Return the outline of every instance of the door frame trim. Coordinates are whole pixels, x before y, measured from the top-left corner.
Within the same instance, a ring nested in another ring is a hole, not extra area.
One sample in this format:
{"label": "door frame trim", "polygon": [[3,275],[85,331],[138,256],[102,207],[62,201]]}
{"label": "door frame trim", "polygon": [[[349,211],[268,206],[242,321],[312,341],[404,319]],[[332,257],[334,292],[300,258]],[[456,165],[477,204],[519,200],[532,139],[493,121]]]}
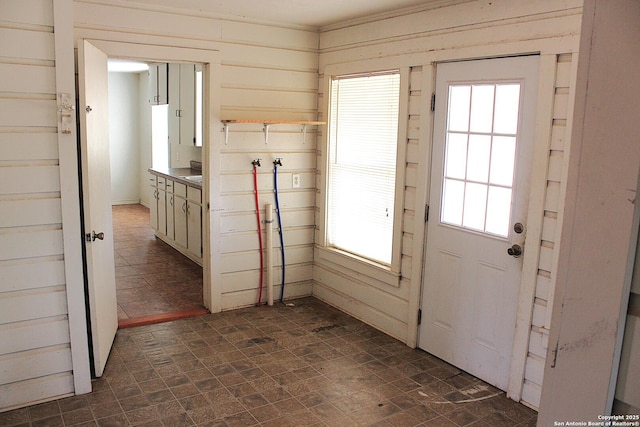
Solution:
{"label": "door frame trim", "polygon": [[[83,250],[82,236],[79,170],[79,154],[77,150],[77,127],[78,119],[74,113],[69,129],[70,133],[64,133],[58,128],[58,141],[63,243],[68,318],[74,389],[75,394],[84,394],[92,391],[90,349],[86,308],[87,298],[85,294]],[[57,104],[62,102],[60,94],[68,94],[75,101],[77,94],[75,83],[75,69],[73,23],[73,5],[71,0],[53,1],[55,67],[56,89],[58,96]],[[60,115],[58,124],[60,128]]]}
{"label": "door frame trim", "polygon": [[214,124],[220,121],[220,72],[221,63],[219,51],[159,45],[152,45],[128,42],[85,39],[111,57],[122,59],[134,59],[155,62],[183,62],[204,64],[204,78],[207,84],[208,90],[205,94],[204,101],[207,106],[207,113],[203,119],[203,153],[202,157],[203,169],[203,241],[203,303],[212,313],[221,311],[221,295],[219,266],[213,264],[218,262],[220,256],[214,256],[216,250],[212,233],[213,225],[219,223],[217,211],[212,206],[213,195],[220,192],[218,180],[211,180],[220,174],[219,160],[219,132],[214,132]]}
{"label": "door frame trim", "polygon": [[[534,304],[543,220],[545,198],[553,113],[555,79],[557,63],[557,54],[541,54],[538,75],[538,92],[536,102],[536,115],[529,204],[527,210],[527,238],[525,244],[515,329],[509,376],[509,383],[506,391],[508,397],[516,401],[521,400]],[[419,169],[417,194],[424,194],[426,203],[429,201],[430,176],[432,161],[434,114],[430,111],[428,102],[422,102],[421,113],[430,118],[423,121],[420,131],[420,139],[429,142],[421,145],[420,159],[425,161],[425,167]],[[409,310],[409,324],[417,324],[418,309],[422,309],[422,294],[425,284],[426,245],[428,228],[426,223],[421,223],[422,230],[416,230],[416,236],[423,234],[420,251],[421,263],[415,263],[414,269],[419,270],[419,274],[412,274],[413,277],[420,277],[420,285],[415,287],[410,299],[415,304],[416,310]],[[436,85],[436,67],[439,62],[463,62],[471,60],[496,59],[505,56],[492,57],[448,59],[423,66],[422,86],[424,95],[434,92]],[[410,334],[407,345],[418,346],[420,325],[415,328],[415,335]],[[425,206],[416,205],[416,217],[423,217]],[[531,54],[515,54],[508,57],[531,56]]]}
{"label": "door frame trim", "polygon": [[[538,83],[538,93],[536,105],[536,121],[534,133],[534,146],[530,187],[530,195],[527,216],[527,236],[524,248],[522,275],[516,321],[515,331],[507,396],[517,401],[521,400],[533,313],[542,234],[549,162],[549,155],[553,118],[557,64],[557,55],[553,54],[540,55]],[[562,215],[563,207],[559,206],[559,216]],[[552,273],[553,276],[556,270],[554,266]],[[557,220],[561,224],[561,217]]]}

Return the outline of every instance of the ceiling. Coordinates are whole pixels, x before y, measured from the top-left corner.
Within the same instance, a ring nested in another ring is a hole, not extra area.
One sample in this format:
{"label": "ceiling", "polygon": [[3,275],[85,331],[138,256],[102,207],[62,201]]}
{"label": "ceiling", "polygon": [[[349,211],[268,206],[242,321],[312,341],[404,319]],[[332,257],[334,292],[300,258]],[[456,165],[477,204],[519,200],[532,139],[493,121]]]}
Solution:
{"label": "ceiling", "polygon": [[225,17],[232,17],[306,27],[322,27],[327,25],[376,14],[389,12],[403,8],[436,3],[438,0],[182,0],[178,3],[174,0],[127,0],[131,2],[173,8],[179,3],[179,9],[185,9]]}

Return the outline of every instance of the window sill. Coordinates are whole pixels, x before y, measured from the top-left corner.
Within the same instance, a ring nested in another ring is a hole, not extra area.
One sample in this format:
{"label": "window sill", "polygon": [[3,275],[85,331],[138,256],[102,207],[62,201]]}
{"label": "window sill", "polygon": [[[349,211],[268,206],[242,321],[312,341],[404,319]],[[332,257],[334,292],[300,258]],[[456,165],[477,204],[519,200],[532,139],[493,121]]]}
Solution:
{"label": "window sill", "polygon": [[323,261],[335,264],[347,269],[351,270],[360,275],[364,275],[383,283],[398,288],[400,285],[401,276],[400,272],[396,272],[392,271],[390,266],[377,263],[339,249],[328,247],[316,246],[318,258]]}

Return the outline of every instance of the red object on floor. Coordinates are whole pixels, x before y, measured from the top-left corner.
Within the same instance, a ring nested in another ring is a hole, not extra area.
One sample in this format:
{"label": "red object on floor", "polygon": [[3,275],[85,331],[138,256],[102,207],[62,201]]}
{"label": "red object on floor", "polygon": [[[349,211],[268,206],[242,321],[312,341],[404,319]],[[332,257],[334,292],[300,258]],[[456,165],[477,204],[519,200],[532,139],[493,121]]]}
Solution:
{"label": "red object on floor", "polygon": [[165,313],[140,317],[128,319],[120,319],[118,322],[118,327],[119,329],[165,322],[207,314],[210,312],[206,309],[202,308],[200,309],[192,309]]}

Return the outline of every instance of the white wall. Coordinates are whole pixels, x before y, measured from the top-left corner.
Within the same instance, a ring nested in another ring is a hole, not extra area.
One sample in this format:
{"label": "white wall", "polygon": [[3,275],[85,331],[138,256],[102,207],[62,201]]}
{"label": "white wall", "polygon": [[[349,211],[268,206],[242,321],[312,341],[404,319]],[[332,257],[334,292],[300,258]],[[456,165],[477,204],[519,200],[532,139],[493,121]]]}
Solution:
{"label": "white wall", "polygon": [[[541,53],[540,86],[538,103],[534,168],[528,223],[516,340],[509,395],[535,408],[539,402],[548,330],[546,305],[553,295],[558,224],[561,220],[566,141],[570,131],[571,96],[575,79],[575,59],[578,48],[582,6],[581,0],[556,2],[542,1],[506,1],[474,1],[428,9],[377,20],[372,19],[324,28],[320,38],[320,88],[319,108],[325,119],[327,98],[325,90],[331,74],[362,72],[407,67],[410,74],[407,115],[406,169],[401,172],[405,175],[400,278],[397,286],[382,282],[376,272],[346,258],[327,257],[321,246],[314,252],[314,295],[413,346],[417,338],[417,316],[422,279],[422,264],[425,234],[424,213],[427,200],[431,128],[430,96],[434,89],[434,63],[440,61],[532,53]],[[324,142],[319,144],[316,242],[323,242],[325,172],[322,166],[326,160]]]}
{"label": "white wall", "polygon": [[151,166],[151,154],[152,150],[151,145],[151,109],[147,100],[148,96],[148,81],[149,77],[148,73],[138,73],[139,82],[138,86],[139,92],[138,98],[139,133],[138,137],[139,143],[139,161],[138,170],[139,174],[138,179],[138,193],[140,197],[140,203],[149,208],[152,192],[150,189],[149,182],[150,175],[147,171]]}
{"label": "white wall", "polygon": [[558,278],[551,325],[550,344],[545,369],[545,378],[538,422],[540,426],[552,425],[555,420],[598,421],[597,417],[608,413],[615,384],[616,349],[622,330],[619,320],[625,317],[636,241],[638,235],[636,218],[640,147],[638,143],[637,124],[640,113],[640,86],[635,83],[640,72],[640,3],[634,0],[607,2],[589,0],[585,2],[575,102],[574,129],[572,137],[561,244],[558,265]]}
{"label": "white wall", "polygon": [[109,99],[109,134],[111,177],[111,198],[112,204],[135,204],[140,202],[139,184],[140,146],[140,120],[139,77],[137,73],[110,72],[108,77]]}

